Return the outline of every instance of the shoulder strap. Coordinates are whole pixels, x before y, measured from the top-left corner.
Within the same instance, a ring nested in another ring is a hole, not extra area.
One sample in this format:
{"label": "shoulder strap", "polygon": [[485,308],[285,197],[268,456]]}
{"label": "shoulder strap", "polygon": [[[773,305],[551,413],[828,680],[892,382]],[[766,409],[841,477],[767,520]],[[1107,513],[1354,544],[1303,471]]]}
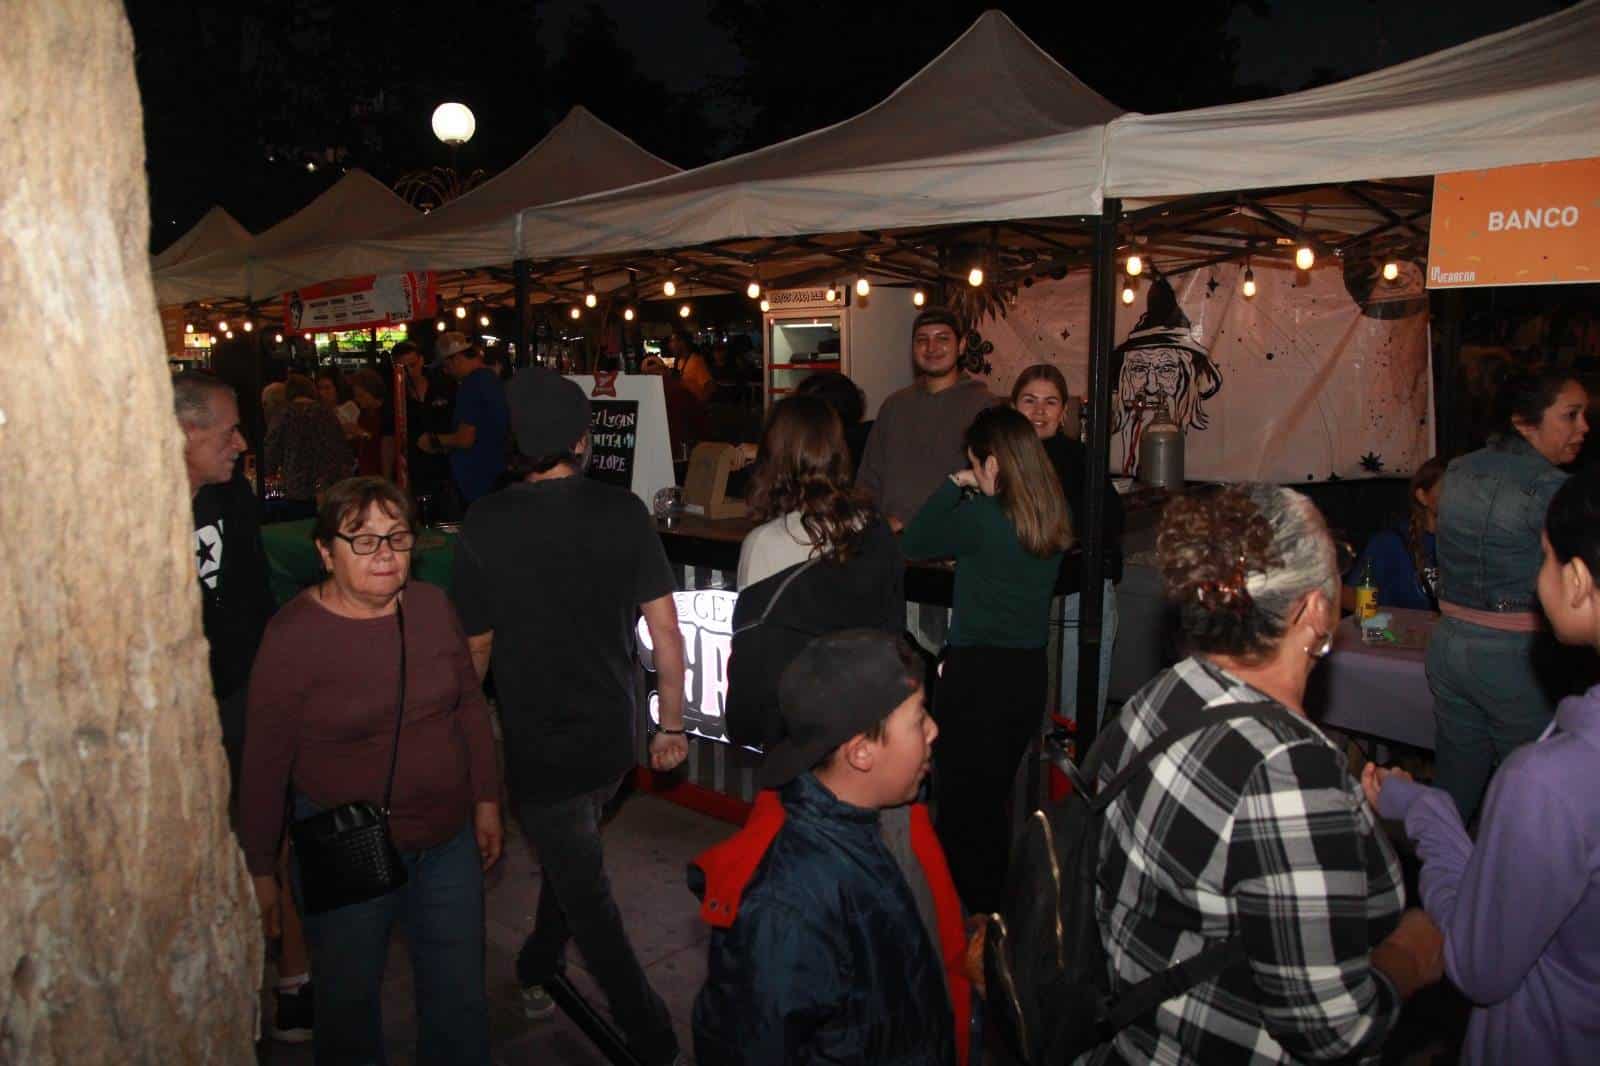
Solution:
{"label": "shoulder strap", "polygon": [[397,764],[398,748],[405,707],[407,666],[403,598],[402,592],[402,599],[396,603],[396,614],[399,633],[399,660],[398,705],[394,737],[391,754],[391,759],[384,796],[383,809],[387,815],[390,808],[392,789]]}
{"label": "shoulder strap", "polygon": [[[1287,713],[1270,702],[1246,704],[1237,704],[1225,709],[1209,710],[1203,706],[1184,708],[1171,717],[1168,729],[1148,744],[1097,792],[1092,803],[1093,812],[1099,813],[1125,789],[1133,779],[1150,765],[1155,758],[1183,739],[1212,725],[1236,719],[1245,718],[1285,720]],[[1097,758],[1101,753],[1097,750],[1090,755]]]}
{"label": "shoulder strap", "polygon": [[749,629],[765,623],[784,593],[793,582],[820,560],[821,556],[814,556],[801,563],[796,565],[777,587],[759,618],[752,620],[734,632],[735,636]]}

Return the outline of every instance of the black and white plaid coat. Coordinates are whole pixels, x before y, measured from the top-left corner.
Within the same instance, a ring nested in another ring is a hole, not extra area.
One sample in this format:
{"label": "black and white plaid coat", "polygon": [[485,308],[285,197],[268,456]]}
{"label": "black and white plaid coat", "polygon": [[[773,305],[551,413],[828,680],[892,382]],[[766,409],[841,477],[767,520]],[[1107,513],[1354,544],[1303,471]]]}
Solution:
{"label": "black and white plaid coat", "polygon": [[[1375,1059],[1399,1012],[1400,1000],[1392,984],[1369,964],[1369,951],[1396,927],[1405,902],[1400,866],[1339,750],[1310,723],[1294,715],[1294,722],[1236,718],[1192,735],[1165,752],[1109,809],[1101,843],[1099,922],[1111,965],[1114,994],[1154,972],[1194,955],[1210,940],[1242,935],[1250,962],[1161,1005],[1157,1012],[1125,1030],[1090,1061],[1173,1064],[1286,1063]],[[1191,657],[1159,675],[1137,693],[1107,732],[1101,784],[1163,730],[1168,716],[1183,707],[1216,708],[1271,699],[1207,661]]]}

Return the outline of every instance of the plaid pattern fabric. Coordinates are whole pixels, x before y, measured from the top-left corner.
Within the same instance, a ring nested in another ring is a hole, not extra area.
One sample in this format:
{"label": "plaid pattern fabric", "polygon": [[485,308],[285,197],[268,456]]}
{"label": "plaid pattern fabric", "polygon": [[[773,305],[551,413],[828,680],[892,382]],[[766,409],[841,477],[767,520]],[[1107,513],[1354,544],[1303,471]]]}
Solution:
{"label": "plaid pattern fabric", "polygon": [[[1209,940],[1242,935],[1250,961],[1165,1003],[1092,1056],[1094,1063],[1291,1063],[1343,1059],[1374,1061],[1399,1012],[1399,998],[1388,980],[1369,966],[1369,951],[1396,926],[1405,900],[1399,864],[1339,751],[1312,724],[1294,715],[1295,722],[1238,718],[1186,737],[1158,758],[1108,809],[1102,836],[1098,916],[1111,966],[1114,995],[1147,976],[1198,953]],[[1269,697],[1211,664],[1192,657],[1161,674],[1136,694],[1108,732],[1098,779],[1102,785],[1141,748],[1166,730],[1166,717],[1181,708],[1271,701]]]}

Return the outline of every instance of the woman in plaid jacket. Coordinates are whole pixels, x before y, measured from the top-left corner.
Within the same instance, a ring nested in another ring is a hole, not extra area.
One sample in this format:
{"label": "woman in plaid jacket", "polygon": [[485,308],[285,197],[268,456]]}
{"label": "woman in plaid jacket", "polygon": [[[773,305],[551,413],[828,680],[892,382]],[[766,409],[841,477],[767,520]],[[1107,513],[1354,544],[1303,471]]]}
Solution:
{"label": "woman in plaid jacket", "polygon": [[1108,808],[1102,837],[1098,915],[1112,970],[1113,996],[1150,974],[1185,960],[1218,940],[1239,938],[1248,960],[1162,1004],[1094,1054],[1095,1063],[1293,1063],[1328,1060],[1375,1061],[1406,997],[1441,976],[1440,934],[1421,910],[1405,910],[1399,863],[1338,748],[1304,717],[1304,685],[1317,660],[1326,654],[1338,616],[1339,582],[1334,546],[1317,509],[1298,492],[1252,484],[1174,501],[1164,513],[1157,546],[1168,598],[1176,604],[1191,655],[1141,688],[1108,731],[1099,780],[1109,780],[1183,708],[1227,709],[1254,702],[1289,713],[1224,720],[1173,745]]}

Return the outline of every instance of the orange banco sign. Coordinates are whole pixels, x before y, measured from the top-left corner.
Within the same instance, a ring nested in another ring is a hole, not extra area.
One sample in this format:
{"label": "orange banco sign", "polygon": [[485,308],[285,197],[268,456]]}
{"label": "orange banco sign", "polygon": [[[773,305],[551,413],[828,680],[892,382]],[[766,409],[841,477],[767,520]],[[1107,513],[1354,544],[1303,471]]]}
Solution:
{"label": "orange banco sign", "polygon": [[1427,275],[1428,288],[1600,282],[1600,157],[1571,161],[1442,174],[1435,179]]}

